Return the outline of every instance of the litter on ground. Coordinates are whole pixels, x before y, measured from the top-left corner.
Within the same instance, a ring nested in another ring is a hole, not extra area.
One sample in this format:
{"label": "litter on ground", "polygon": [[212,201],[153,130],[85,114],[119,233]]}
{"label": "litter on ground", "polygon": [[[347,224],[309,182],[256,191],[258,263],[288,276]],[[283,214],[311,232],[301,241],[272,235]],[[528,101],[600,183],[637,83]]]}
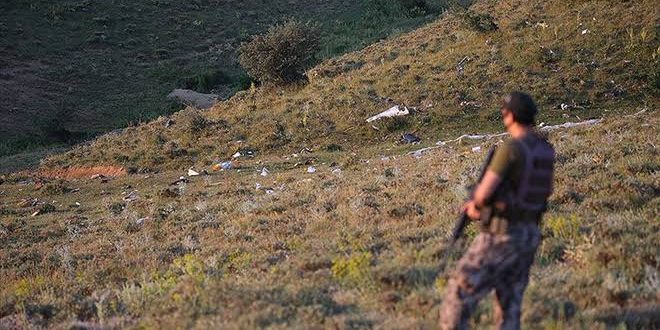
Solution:
{"label": "litter on ground", "polygon": [[389,109],[369,118],[366,121],[370,123],[371,122],[375,121],[382,118],[391,117],[404,116],[410,114],[410,113],[407,107],[403,107],[403,109],[401,109],[401,107],[397,105],[397,106],[392,107]]}

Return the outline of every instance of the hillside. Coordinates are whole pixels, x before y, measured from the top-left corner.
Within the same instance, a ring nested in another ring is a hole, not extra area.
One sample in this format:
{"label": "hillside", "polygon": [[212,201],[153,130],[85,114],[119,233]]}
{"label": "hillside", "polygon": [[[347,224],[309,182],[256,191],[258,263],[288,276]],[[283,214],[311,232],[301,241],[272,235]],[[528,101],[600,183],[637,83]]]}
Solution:
{"label": "hillside", "polygon": [[[499,97],[512,89],[528,90],[539,100],[544,125],[604,118],[589,125],[551,130],[548,136],[558,151],[556,185],[543,226],[544,239],[532,271],[522,315],[525,329],[660,329],[659,263],[660,239],[660,165],[658,121],[658,14],[653,1],[479,0],[467,11],[453,11],[414,31],[326,61],[309,71],[309,82],[283,88],[253,87],[206,111],[188,109],[110,134],[45,160],[39,169],[0,177],[0,326],[117,329],[122,328],[435,329],[446,278],[441,266],[452,266],[466,246],[465,241],[444,261],[445,242],[469,184],[474,181],[486,150],[501,142],[501,137],[475,140],[467,139],[436,145],[467,133],[500,133]],[[364,120],[394,105],[406,105],[412,114],[368,123]],[[491,324],[492,301],[485,299],[472,322],[477,330]],[[409,131],[423,138],[419,146],[398,141]],[[232,169],[216,171],[212,165],[232,159]],[[202,174],[187,177],[189,167]],[[476,228],[468,228],[468,238],[475,236]],[[408,152],[431,146],[426,152]]]}
{"label": "hillside", "polygon": [[326,0],[247,1],[215,0],[175,1],[170,0],[142,1],[37,0],[31,1],[8,0],[0,2],[0,109],[3,115],[0,119],[0,157],[38,148],[69,144],[137,122],[150,120],[160,115],[168,115],[181,108],[166,101],[166,95],[174,88],[186,88],[228,96],[250,85],[249,80],[238,64],[235,53],[238,45],[254,34],[263,32],[268,26],[290,18],[315,21],[321,24],[323,48],[317,57],[326,58],[362,47],[391,34],[409,30],[436,17],[444,5],[444,1],[428,0],[424,10],[401,8],[396,0],[370,0],[364,1]]}
{"label": "hillside", "polygon": [[[395,143],[402,132],[417,132],[426,142],[464,132],[493,131],[498,124],[499,97],[505,91],[521,89],[536,95],[543,111],[541,121],[551,123],[624,113],[637,107],[654,107],[658,98],[659,46],[656,32],[657,16],[652,1],[633,1],[614,4],[598,1],[574,2],[536,1],[511,3],[481,1],[467,14],[452,14],[413,32],[325,62],[310,71],[308,84],[280,89],[259,88],[242,92],[206,113],[189,110],[177,113],[172,118],[176,124],[164,129],[165,117],[143,126],[128,128],[121,134],[104,137],[93,143],[51,160],[47,166],[62,166],[104,163],[149,170],[208,166],[216,159],[227,159],[238,147],[253,149],[262,154],[286,154],[282,150],[321,150],[334,143],[348,149],[363,143]],[[376,130],[365,119],[390,107],[396,103],[416,109],[411,116],[376,123]],[[483,22],[494,22],[495,28]]]}

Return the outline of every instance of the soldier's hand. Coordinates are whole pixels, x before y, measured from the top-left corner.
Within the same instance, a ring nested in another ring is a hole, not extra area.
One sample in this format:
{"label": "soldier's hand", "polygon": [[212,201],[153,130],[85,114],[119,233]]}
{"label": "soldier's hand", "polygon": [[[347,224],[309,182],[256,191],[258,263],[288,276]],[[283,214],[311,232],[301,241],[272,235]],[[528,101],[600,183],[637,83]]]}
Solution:
{"label": "soldier's hand", "polygon": [[463,209],[464,211],[470,219],[475,220],[479,220],[481,216],[480,212],[477,208],[475,203],[472,199],[464,204]]}

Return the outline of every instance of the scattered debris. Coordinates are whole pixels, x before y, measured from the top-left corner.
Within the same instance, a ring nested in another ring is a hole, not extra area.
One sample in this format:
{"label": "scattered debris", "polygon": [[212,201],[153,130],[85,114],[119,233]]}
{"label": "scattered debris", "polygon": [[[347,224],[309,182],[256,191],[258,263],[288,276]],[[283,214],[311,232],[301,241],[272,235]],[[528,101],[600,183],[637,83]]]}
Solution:
{"label": "scattered debris", "polygon": [[581,34],[584,35],[590,33],[590,30],[589,29],[585,29],[581,31]]}
{"label": "scattered debris", "polygon": [[[407,107],[403,107],[403,111],[399,105],[392,107],[389,109],[369,118],[366,121],[370,123],[379,119],[389,117],[395,117],[409,115],[410,113]],[[374,127],[377,131],[378,129]]]}
{"label": "scattered debris", "polygon": [[413,134],[411,133],[407,133],[402,135],[402,139],[405,143],[412,144],[419,144],[421,141],[421,139]]}
{"label": "scattered debris", "polygon": [[481,152],[482,148],[481,146],[475,146],[477,147],[473,147],[471,150],[476,153]]}
{"label": "scattered debris", "polygon": [[174,125],[175,123],[174,119],[168,118],[165,123],[165,127],[168,128]]}
{"label": "scattered debris", "polygon": [[342,171],[340,168],[335,168],[337,169],[332,170],[332,173],[336,175],[341,175]]}
{"label": "scattered debris", "polygon": [[[434,147],[429,147],[406,153],[419,159],[424,154],[429,151],[443,147],[450,143],[462,141],[463,139],[480,140],[487,140],[500,137],[508,136],[508,133],[504,132],[505,133],[477,135],[473,135],[465,134],[455,139],[446,141],[438,141]],[[590,126],[598,124],[603,121],[601,119],[593,119],[575,123],[569,122],[562,124],[550,126],[543,126],[544,123],[538,128],[543,131],[550,131],[558,129],[570,128],[582,126]],[[481,146],[472,148],[472,152],[480,152]],[[478,151],[474,149],[479,148]]]}
{"label": "scattered debris", "polygon": [[127,194],[127,195],[123,197],[123,200],[126,202],[132,202],[138,199],[137,191],[133,191]]}
{"label": "scattered debris", "polygon": [[212,171],[229,170],[233,168],[233,165],[231,161],[226,161],[218,163],[217,161],[212,167],[211,166]]}
{"label": "scattered debris", "polygon": [[198,172],[196,172],[192,167],[188,169],[187,175],[190,176],[198,176],[201,174]]}
{"label": "scattered debris", "polygon": [[507,133],[499,133],[501,134],[479,135],[475,135],[465,134],[455,139],[446,141],[439,141],[435,144],[438,146],[443,146],[450,143],[463,141],[461,140],[465,139],[476,140],[489,139],[497,137],[507,136],[509,134]]}
{"label": "scattered debris", "polygon": [[309,166],[307,170],[307,173],[315,173],[317,171],[315,167],[311,166]]}
{"label": "scattered debris", "polygon": [[466,56],[457,64],[456,68],[458,75],[463,75],[464,71],[465,65],[469,60],[470,62],[470,57]]}
{"label": "scattered debris", "polygon": [[44,203],[46,204],[41,205],[38,210],[37,210],[33,213],[32,214],[33,217],[39,215],[50,213],[56,211],[56,207],[53,205],[49,203]]}
{"label": "scattered debris", "polygon": [[270,173],[265,166],[264,168],[262,168],[260,175],[266,177],[264,176],[268,176]]}
{"label": "scattered debris", "polygon": [[575,123],[573,122],[569,122],[562,124],[551,126],[545,126],[541,128],[540,129],[544,131],[550,131],[558,129],[569,128],[577,127],[582,126],[592,126],[598,124],[602,122],[602,119],[590,119],[592,120],[588,120],[580,122]]}
{"label": "scattered debris", "polygon": [[175,181],[173,181],[173,182],[169,184],[172,185],[177,185],[181,183],[188,183],[189,181],[188,179],[182,176],[180,178]]}
{"label": "scattered debris", "polygon": [[239,152],[237,152],[231,157],[234,158],[238,158],[242,156],[243,155]]}
{"label": "scattered debris", "polygon": [[468,107],[479,108],[483,105],[481,103],[474,101],[462,101],[460,104],[461,107]]}

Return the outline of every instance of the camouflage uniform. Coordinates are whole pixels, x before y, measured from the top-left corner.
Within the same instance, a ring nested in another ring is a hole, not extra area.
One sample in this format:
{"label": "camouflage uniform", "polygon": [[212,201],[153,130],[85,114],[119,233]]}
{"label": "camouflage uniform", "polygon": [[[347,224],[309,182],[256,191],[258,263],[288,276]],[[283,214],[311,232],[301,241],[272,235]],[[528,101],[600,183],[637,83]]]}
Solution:
{"label": "camouflage uniform", "polygon": [[510,227],[507,234],[495,234],[487,232],[482,232],[477,236],[468,250],[458,263],[457,268],[449,281],[441,311],[441,329],[466,329],[469,322],[469,318],[480,300],[494,289],[496,293],[495,313],[496,325],[501,329],[520,329],[519,323],[523,294],[528,282],[529,269],[533,262],[535,253],[540,241],[540,231],[538,225],[534,223],[522,223]]}

